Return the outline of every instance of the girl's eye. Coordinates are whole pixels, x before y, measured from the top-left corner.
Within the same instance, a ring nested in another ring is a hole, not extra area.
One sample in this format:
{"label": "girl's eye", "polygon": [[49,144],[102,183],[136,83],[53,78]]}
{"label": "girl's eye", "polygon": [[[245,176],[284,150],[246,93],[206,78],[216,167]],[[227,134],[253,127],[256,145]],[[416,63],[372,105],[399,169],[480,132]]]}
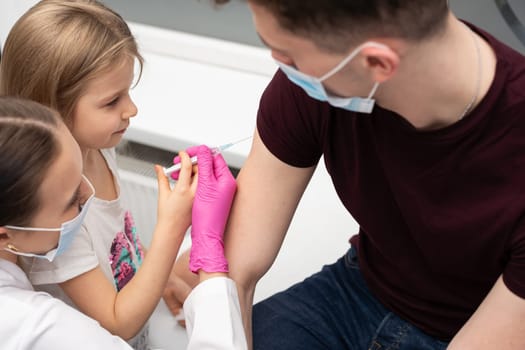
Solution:
{"label": "girl's eye", "polygon": [[113,106],[117,104],[119,100],[119,97],[116,97],[116,98],[112,100],[108,103],[107,102],[107,106]]}

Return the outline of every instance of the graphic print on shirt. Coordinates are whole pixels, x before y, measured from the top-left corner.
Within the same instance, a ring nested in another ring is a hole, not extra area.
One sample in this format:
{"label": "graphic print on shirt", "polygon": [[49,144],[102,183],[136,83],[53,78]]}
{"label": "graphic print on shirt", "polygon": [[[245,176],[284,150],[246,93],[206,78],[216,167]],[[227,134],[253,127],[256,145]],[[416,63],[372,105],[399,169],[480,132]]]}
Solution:
{"label": "graphic print on shirt", "polygon": [[125,224],[125,228],[124,232],[118,232],[115,237],[111,246],[109,258],[112,270],[117,291],[120,291],[129,281],[133,277],[140,266],[144,257],[144,253],[142,245],[138,236],[136,227],[131,214],[128,210],[124,215]]}

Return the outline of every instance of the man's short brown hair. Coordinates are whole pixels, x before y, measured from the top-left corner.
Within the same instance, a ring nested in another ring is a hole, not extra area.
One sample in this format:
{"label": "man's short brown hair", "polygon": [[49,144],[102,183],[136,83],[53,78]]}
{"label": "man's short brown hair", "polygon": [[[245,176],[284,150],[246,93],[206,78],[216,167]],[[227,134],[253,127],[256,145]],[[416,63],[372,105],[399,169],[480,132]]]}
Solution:
{"label": "man's short brown hair", "polygon": [[[280,25],[285,29],[295,34],[312,39],[320,48],[338,52],[346,52],[348,48],[368,38],[377,37],[395,37],[417,41],[439,33],[443,27],[448,13],[448,0],[247,0],[251,3],[264,7],[275,15]],[[216,4],[224,4],[230,0],[214,0]]]}

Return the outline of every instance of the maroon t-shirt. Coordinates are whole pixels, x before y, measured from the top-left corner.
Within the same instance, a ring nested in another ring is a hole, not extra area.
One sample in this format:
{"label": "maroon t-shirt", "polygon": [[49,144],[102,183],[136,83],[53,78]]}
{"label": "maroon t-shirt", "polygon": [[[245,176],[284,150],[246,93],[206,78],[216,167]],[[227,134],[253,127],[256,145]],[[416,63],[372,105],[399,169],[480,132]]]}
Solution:
{"label": "maroon t-shirt", "polygon": [[[309,167],[317,164],[322,155],[339,197],[349,212],[360,225],[359,233],[350,240],[358,248],[361,270],[371,291],[385,306],[431,335],[444,339],[451,339],[474,312],[502,273],[507,287],[518,296],[525,297],[525,57],[483,32],[479,32],[492,46],[497,56],[496,77],[486,96],[470,114],[453,125],[434,131],[418,131],[399,115],[376,106],[371,115],[348,112],[310,98],[278,71],[264,93],[259,108],[257,127],[264,144],[280,160],[297,167]],[[419,103],[408,96],[406,103]]]}

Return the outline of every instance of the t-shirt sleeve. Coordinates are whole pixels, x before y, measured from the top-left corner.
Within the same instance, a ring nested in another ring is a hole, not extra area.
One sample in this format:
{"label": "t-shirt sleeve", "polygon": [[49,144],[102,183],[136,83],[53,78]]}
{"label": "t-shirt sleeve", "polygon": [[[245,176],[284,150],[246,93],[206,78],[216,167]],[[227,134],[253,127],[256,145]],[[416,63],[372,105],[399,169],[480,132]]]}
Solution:
{"label": "t-shirt sleeve", "polygon": [[516,230],[511,241],[509,252],[509,260],[503,272],[503,280],[508,289],[520,297],[525,299],[525,220],[524,218],[518,230]]}
{"label": "t-shirt sleeve", "polygon": [[27,275],[33,285],[52,284],[62,283],[93,269],[98,266],[98,259],[89,234],[83,225],[79,232],[75,237],[70,246],[61,254],[55,257],[53,262],[38,258],[31,258],[22,264]]}
{"label": "t-shirt sleeve", "polygon": [[263,142],[270,152],[282,161],[292,166],[299,167],[308,167],[316,165],[322,155],[322,136],[325,130],[325,117],[330,113],[328,104],[311,99],[301,88],[290,82],[279,69],[264,92],[261,98],[257,118],[257,130]]}

